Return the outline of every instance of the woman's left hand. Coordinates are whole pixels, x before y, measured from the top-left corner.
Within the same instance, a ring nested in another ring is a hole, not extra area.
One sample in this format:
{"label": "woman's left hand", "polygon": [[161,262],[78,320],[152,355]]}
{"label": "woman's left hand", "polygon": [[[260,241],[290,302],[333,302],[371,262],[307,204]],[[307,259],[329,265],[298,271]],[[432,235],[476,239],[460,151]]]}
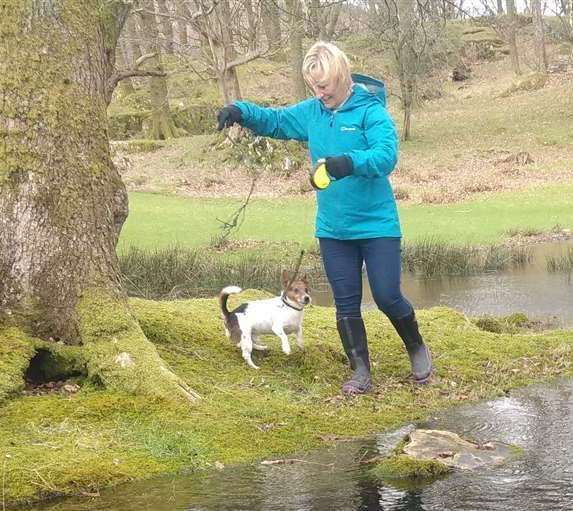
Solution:
{"label": "woman's left hand", "polygon": [[353,163],[351,158],[347,156],[340,156],[336,157],[327,157],[325,160],[325,164],[328,174],[338,180],[348,176],[352,174],[353,170]]}

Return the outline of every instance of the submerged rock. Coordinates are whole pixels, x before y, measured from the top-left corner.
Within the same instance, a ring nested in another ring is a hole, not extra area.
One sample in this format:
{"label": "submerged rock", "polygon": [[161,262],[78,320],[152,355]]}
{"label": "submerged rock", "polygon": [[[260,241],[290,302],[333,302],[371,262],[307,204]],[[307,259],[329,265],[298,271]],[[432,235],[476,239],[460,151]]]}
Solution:
{"label": "submerged rock", "polygon": [[449,467],[465,470],[488,466],[498,465],[506,461],[511,453],[510,446],[496,442],[490,442],[483,444],[478,444],[465,440],[458,435],[448,431],[419,429],[410,433],[409,441],[403,448],[403,453],[420,460],[438,460]]}

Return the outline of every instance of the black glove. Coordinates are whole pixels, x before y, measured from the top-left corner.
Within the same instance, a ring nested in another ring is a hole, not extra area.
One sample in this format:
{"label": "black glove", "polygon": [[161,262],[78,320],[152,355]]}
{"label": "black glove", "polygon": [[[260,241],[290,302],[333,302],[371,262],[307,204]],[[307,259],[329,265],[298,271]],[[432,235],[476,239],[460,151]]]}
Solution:
{"label": "black glove", "polygon": [[351,158],[347,156],[340,156],[338,157],[327,157],[325,161],[326,170],[331,176],[337,179],[341,179],[348,176],[352,174],[353,170],[353,163]]}
{"label": "black glove", "polygon": [[223,129],[224,127],[228,128],[236,123],[240,124],[242,116],[241,111],[239,108],[233,105],[230,105],[223,108],[218,112],[217,117],[218,124],[217,129],[219,131]]}

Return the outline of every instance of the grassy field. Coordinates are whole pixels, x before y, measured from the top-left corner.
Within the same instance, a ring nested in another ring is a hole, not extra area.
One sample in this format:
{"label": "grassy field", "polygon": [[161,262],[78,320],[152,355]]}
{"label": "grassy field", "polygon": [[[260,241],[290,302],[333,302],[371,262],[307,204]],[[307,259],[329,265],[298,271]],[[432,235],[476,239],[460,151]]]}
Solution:
{"label": "grassy field", "polygon": [[[573,184],[531,189],[519,192],[505,192],[459,203],[442,205],[406,204],[399,206],[405,241],[415,241],[430,237],[461,244],[484,244],[503,241],[511,230],[533,229],[547,231],[558,225],[563,228],[573,228]],[[242,204],[240,200],[225,198],[214,199],[204,198],[188,198],[155,194],[131,193],[130,198],[130,215],[124,227],[119,244],[120,251],[130,246],[149,248],[159,248],[176,244],[186,247],[196,247],[208,245],[211,239],[219,234],[221,224],[217,219],[226,220]],[[237,234],[238,239],[290,242],[308,247],[313,245],[315,204],[313,198],[289,198],[285,199],[256,199],[248,206],[244,223]]]}

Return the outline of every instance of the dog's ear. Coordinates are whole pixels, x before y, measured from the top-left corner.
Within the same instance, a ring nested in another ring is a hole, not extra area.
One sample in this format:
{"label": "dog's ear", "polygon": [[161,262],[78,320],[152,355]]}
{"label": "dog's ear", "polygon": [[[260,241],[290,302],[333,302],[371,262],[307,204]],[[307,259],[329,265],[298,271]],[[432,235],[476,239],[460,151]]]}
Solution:
{"label": "dog's ear", "polygon": [[301,276],[301,280],[306,284],[308,285],[309,281],[308,276],[309,275],[305,273],[305,274]]}
{"label": "dog's ear", "polygon": [[282,271],[281,280],[283,289],[287,290],[286,289],[289,282],[289,275],[288,270],[284,269]]}

